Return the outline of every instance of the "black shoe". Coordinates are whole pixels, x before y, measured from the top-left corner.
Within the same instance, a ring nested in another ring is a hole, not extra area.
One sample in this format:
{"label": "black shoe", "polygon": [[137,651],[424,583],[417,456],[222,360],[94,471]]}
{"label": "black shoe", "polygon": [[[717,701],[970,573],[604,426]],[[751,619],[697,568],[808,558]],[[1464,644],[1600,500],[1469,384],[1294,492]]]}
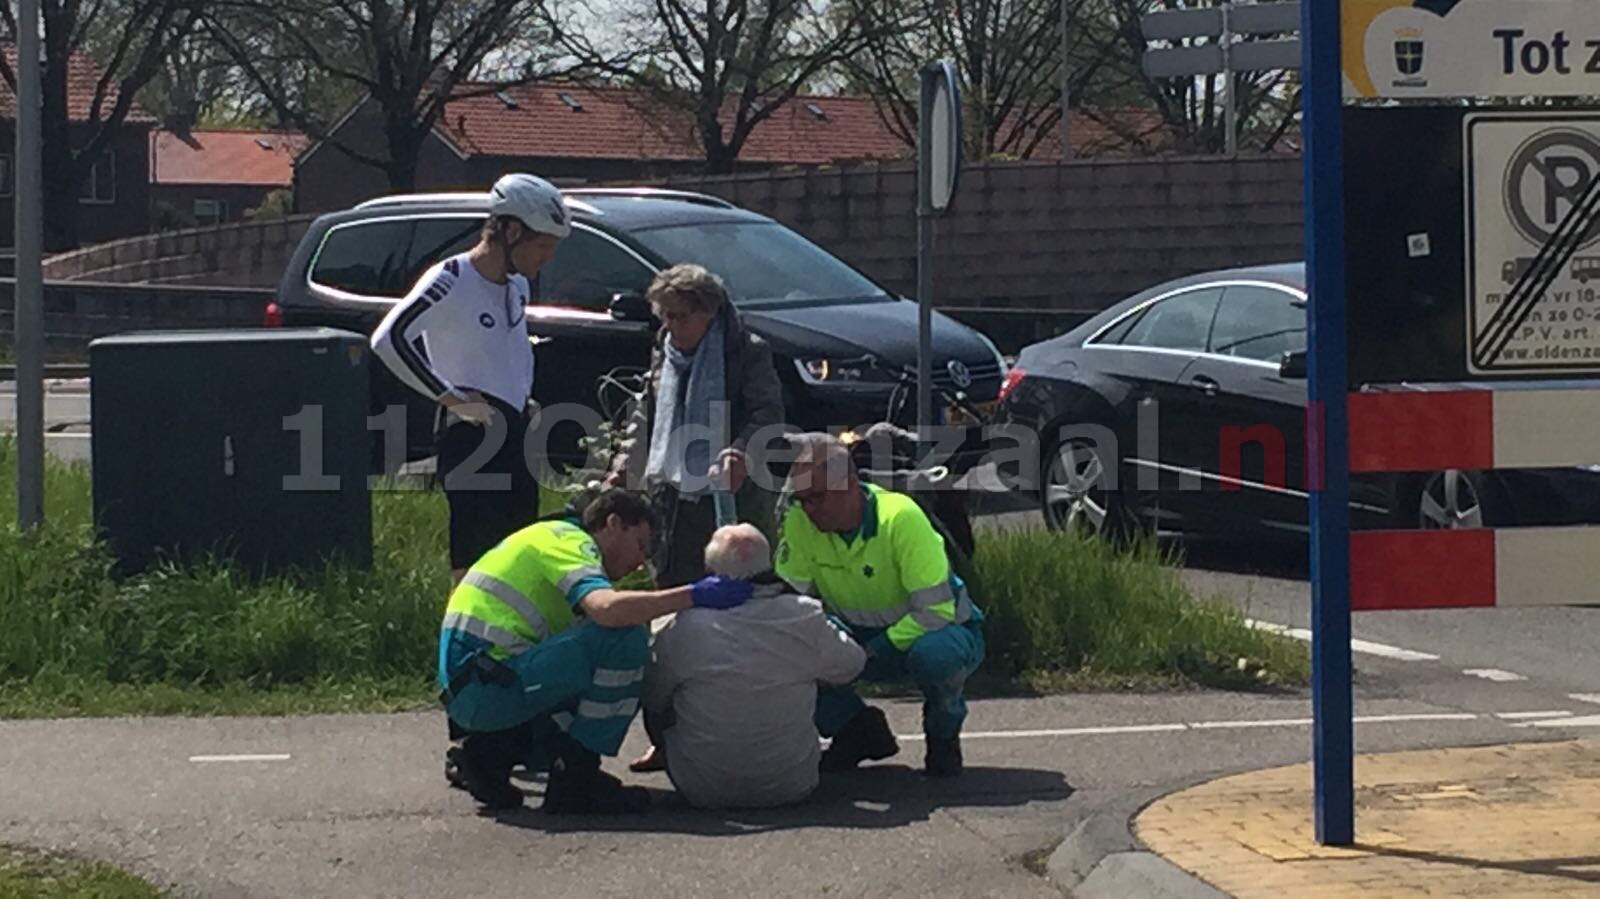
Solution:
{"label": "black shoe", "polygon": [[599,769],[599,756],[591,751],[569,748],[552,764],[542,807],[545,812],[552,814],[593,814],[597,815],[639,813],[647,810],[650,804],[649,792],[646,788],[624,786],[619,779]]}
{"label": "black shoe", "polygon": [[452,788],[464,790],[468,789],[466,781],[460,770],[460,756],[463,748],[457,744],[449,746],[445,755],[445,774],[447,781]]}
{"label": "black shoe", "polygon": [[833,738],[830,746],[822,755],[819,768],[822,772],[835,773],[854,769],[862,762],[886,759],[898,753],[899,745],[882,711],[869,705],[855,716]]}
{"label": "black shoe", "polygon": [[493,811],[505,811],[520,808],[524,802],[524,794],[511,783],[510,776],[516,759],[510,743],[502,734],[475,734],[467,737],[456,755],[457,769],[468,792],[487,809]]}
{"label": "black shoe", "polygon": [[924,774],[930,777],[958,777],[963,771],[963,761],[959,735],[947,738],[927,737]]}

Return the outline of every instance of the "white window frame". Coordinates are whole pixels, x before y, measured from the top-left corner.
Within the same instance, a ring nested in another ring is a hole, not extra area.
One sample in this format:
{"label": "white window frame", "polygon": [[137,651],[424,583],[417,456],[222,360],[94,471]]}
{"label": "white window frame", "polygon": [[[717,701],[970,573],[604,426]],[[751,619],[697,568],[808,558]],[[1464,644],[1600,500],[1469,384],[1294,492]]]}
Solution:
{"label": "white window frame", "polygon": [[[200,224],[207,224],[212,225],[224,223],[227,218],[228,208],[225,201],[212,198],[196,198],[191,205],[191,216]],[[200,211],[202,205],[208,204],[214,211],[208,215],[204,214]]]}
{"label": "white window frame", "polygon": [[[116,204],[116,173],[115,152],[108,148],[90,167],[86,174],[80,191],[79,202],[84,205],[107,206]],[[103,163],[109,171],[109,196],[103,197],[96,193],[98,180],[96,176]],[[85,196],[84,191],[89,193]]]}

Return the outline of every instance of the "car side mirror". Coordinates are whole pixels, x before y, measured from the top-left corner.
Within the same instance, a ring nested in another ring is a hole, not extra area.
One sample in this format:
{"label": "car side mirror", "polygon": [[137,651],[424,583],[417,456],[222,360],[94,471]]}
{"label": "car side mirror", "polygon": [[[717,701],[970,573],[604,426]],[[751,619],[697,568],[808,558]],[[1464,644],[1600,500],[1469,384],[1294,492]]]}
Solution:
{"label": "car side mirror", "polygon": [[1279,373],[1281,378],[1302,380],[1308,377],[1307,353],[1303,350],[1286,352],[1283,356],[1280,364]]}
{"label": "car side mirror", "polygon": [[649,322],[652,318],[650,307],[643,293],[615,293],[609,304],[609,310],[613,320],[622,321]]}

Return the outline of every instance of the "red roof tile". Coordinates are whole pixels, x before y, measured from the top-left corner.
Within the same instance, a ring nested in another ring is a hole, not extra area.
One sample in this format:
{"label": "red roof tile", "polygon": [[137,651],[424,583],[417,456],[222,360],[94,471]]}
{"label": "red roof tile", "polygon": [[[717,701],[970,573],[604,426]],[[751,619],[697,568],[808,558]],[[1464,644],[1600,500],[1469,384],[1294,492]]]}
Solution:
{"label": "red roof tile", "polygon": [[286,187],[293,183],[293,160],[308,142],[305,136],[295,132],[235,130],[194,130],[185,135],[163,130],[151,133],[151,182],[157,184],[220,184]]}
{"label": "red roof tile", "polygon": [[[88,55],[80,52],[72,54],[68,61],[68,114],[71,121],[88,121],[98,83],[103,74],[98,64]],[[8,84],[0,78],[0,119],[14,120],[16,115],[16,96]],[[113,81],[107,85],[106,94],[102,101],[99,119],[104,122],[113,107],[116,99],[117,84]],[[156,119],[136,102],[131,105],[125,122],[152,123]],[[4,54],[12,71],[16,72],[17,50],[15,44],[4,44]]]}
{"label": "red roof tile", "polygon": [[[436,130],[466,156],[634,159],[689,161],[705,158],[689,114],[660,104],[641,91],[611,87],[543,84],[507,88],[499,94],[464,97],[450,103]],[[860,160],[905,158],[912,150],[887,126],[871,98],[843,96],[803,96],[786,103],[754,129],[739,158],[745,162],[810,165]],[[1079,153],[1103,153],[1126,146],[1126,142],[1089,117],[1074,115],[1073,145]],[[1034,155],[1036,159],[1060,158],[1059,134],[1053,128]],[[1135,112],[1129,121],[1136,132],[1159,129],[1159,119],[1149,113]]]}

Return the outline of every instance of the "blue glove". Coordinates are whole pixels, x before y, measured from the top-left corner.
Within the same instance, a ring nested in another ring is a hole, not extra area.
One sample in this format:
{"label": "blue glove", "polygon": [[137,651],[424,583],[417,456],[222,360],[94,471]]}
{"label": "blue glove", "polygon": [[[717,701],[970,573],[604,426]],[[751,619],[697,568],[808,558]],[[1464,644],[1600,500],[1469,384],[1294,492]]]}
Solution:
{"label": "blue glove", "polygon": [[716,575],[703,578],[690,586],[693,607],[712,609],[730,609],[741,605],[749,599],[753,592],[753,586],[747,581]]}

